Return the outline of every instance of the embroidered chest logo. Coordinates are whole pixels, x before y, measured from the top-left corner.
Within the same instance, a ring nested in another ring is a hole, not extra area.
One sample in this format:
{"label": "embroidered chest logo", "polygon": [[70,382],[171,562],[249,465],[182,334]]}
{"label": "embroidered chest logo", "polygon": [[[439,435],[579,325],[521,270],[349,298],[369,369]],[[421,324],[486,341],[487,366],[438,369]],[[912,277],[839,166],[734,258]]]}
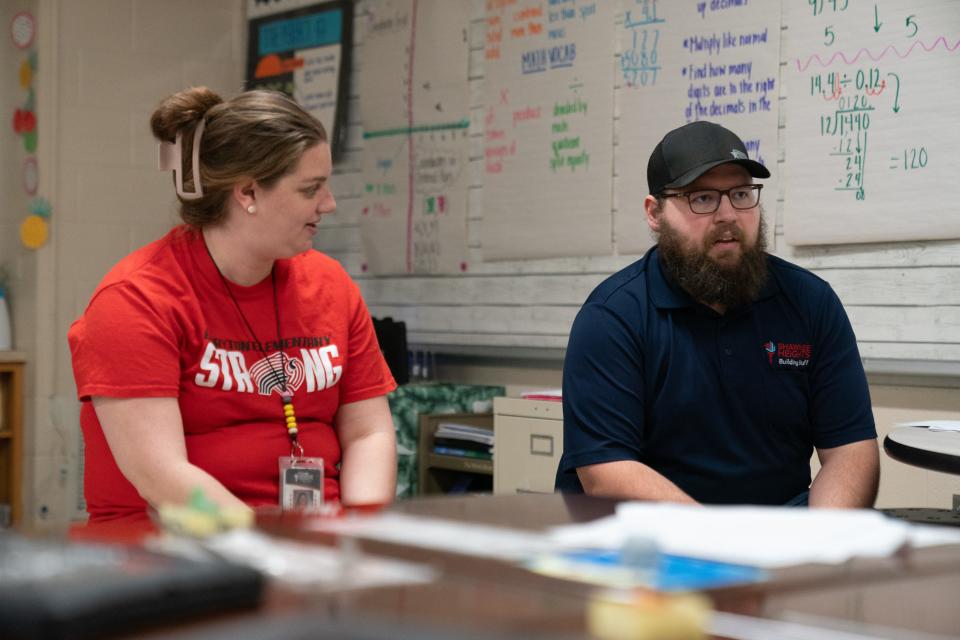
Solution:
{"label": "embroidered chest logo", "polygon": [[768,341],[768,342],[764,344],[764,349],[767,353],[768,357],[768,360],[771,365],[773,364],[773,358],[777,350],[776,345],[772,341]]}
{"label": "embroidered chest logo", "polygon": [[300,356],[275,352],[248,367],[243,352],[221,349],[209,341],[199,364],[200,372],[195,375],[194,383],[202,387],[219,387],[224,391],[233,391],[243,393],[258,393],[262,395],[280,394],[283,387],[283,379],[285,375],[289,391],[294,392],[304,385],[307,392],[321,391],[332,387],[340,381],[343,366],[337,345],[332,343],[326,346],[300,349]]}
{"label": "embroidered chest logo", "polygon": [[769,341],[762,346],[767,355],[769,364],[774,367],[781,369],[804,370],[808,368],[810,362],[812,350],[810,344],[800,343],[789,343]]}

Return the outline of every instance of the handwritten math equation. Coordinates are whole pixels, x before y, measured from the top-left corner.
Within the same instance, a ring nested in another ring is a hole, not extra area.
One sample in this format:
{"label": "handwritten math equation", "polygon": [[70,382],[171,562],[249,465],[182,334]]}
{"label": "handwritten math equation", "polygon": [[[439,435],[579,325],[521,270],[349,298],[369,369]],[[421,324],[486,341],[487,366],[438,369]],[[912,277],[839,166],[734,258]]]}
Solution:
{"label": "handwritten math equation", "polygon": [[592,32],[588,27],[598,21],[597,2],[588,0],[487,0],[485,19],[486,32],[484,58],[488,65],[488,78],[496,78],[484,116],[484,167],[486,176],[508,173],[511,164],[529,165],[532,159],[551,173],[586,171],[590,165],[589,137],[584,132],[589,126],[588,78],[581,75],[582,53],[592,48],[586,40]]}
{"label": "handwritten math equation", "polygon": [[657,17],[657,0],[634,0],[632,7],[625,10],[623,28],[628,32],[630,44],[620,53],[620,69],[624,86],[629,88],[655,86],[661,69],[659,46],[661,31],[666,21]]}
{"label": "handwritten math equation", "polygon": [[[806,72],[810,97],[822,101],[823,109],[819,116],[819,136],[831,139],[829,157],[839,161],[839,171],[833,187],[835,191],[853,193],[856,200],[867,199],[866,183],[870,134],[877,126],[893,128],[903,108],[902,73],[895,72],[896,62],[907,59],[915,53],[930,52],[942,44],[945,49],[953,50],[942,35],[930,44],[917,37],[921,30],[917,13],[893,20],[884,18],[879,3],[874,4],[871,23],[860,26],[870,28],[874,34],[886,33],[907,42],[890,43],[873,48],[843,49],[846,33],[829,23],[836,15],[847,11],[850,0],[808,0],[814,16],[826,22],[823,31],[823,45],[831,54],[822,56],[816,53],[796,61],[797,71]],[[921,143],[885,153],[884,163],[877,159],[871,166],[886,164],[887,170],[901,173],[921,171],[929,166],[931,159],[927,147]]]}

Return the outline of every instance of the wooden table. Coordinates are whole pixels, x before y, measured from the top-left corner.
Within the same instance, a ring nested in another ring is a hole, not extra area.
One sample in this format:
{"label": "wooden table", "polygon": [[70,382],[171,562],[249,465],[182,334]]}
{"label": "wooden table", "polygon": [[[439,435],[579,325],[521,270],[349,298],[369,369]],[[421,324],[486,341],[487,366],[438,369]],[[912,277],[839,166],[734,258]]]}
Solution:
{"label": "wooden table", "polygon": [[[259,610],[217,616],[138,634],[139,638],[170,640],[234,640],[238,638],[271,638],[275,640],[350,638],[403,640],[417,638],[513,638],[563,640],[586,637],[586,605],[597,589],[591,585],[539,575],[507,562],[355,537],[349,543],[367,553],[428,564],[441,576],[433,583],[347,591],[327,588],[304,593],[273,585]],[[769,582],[705,591],[717,611],[769,620],[788,619],[791,615],[818,616],[817,625],[830,626],[841,620],[956,637],[960,631],[960,608],[955,604],[960,590],[960,545],[915,550],[884,559],[860,559],[841,565],[809,565],[771,571]],[[617,501],[579,496],[524,494],[499,496],[439,496],[398,502],[387,509],[391,512],[534,531],[562,524],[586,522],[614,513]],[[312,530],[310,517],[273,511],[258,514],[258,527],[271,534],[324,546],[344,544],[346,537]],[[781,637],[776,633],[752,637]]]}
{"label": "wooden table", "polygon": [[[585,637],[585,612],[588,599],[596,589],[588,585],[537,575],[505,562],[362,539],[356,541],[363,551],[430,564],[441,572],[443,578],[434,584],[376,589],[344,594],[327,594],[317,602],[347,615],[420,623],[464,630],[515,634],[521,637]],[[792,613],[955,636],[960,630],[960,608],[955,605],[960,589],[960,546],[919,549],[893,558],[856,560],[843,565],[810,565],[772,571],[768,583],[707,591],[717,610],[767,618],[778,618]],[[524,494],[512,496],[436,497],[400,502],[390,507],[391,512],[532,530],[576,522],[584,522],[613,513],[617,501],[578,496]],[[286,516],[261,517],[260,527],[275,534],[328,545],[336,542],[330,534],[307,531],[304,520]]]}

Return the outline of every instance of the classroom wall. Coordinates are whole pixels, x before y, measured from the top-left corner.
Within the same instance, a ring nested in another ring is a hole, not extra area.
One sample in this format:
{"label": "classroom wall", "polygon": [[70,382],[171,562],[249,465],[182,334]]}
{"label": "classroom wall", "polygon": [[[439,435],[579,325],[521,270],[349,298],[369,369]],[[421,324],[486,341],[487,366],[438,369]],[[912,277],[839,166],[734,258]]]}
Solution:
{"label": "classroom wall", "polygon": [[[24,381],[24,445],[23,485],[27,496],[32,495],[33,459],[32,441],[37,412],[37,381],[41,374],[36,366],[38,355],[46,351],[42,341],[49,339],[51,331],[43,332],[44,322],[37,320],[42,309],[44,296],[40,284],[45,278],[48,250],[32,251],[23,248],[20,242],[19,229],[21,222],[29,213],[30,196],[22,185],[22,169],[24,160],[31,155],[38,159],[41,177],[50,166],[40,154],[50,149],[48,137],[38,134],[38,147],[33,154],[26,152],[21,136],[15,134],[10,124],[15,109],[26,107],[28,96],[20,81],[20,69],[30,50],[37,51],[50,35],[40,27],[31,48],[22,50],[15,47],[7,31],[3,32],[0,47],[0,111],[5,115],[5,126],[0,127],[0,266],[6,269],[9,275],[7,298],[12,324],[13,350],[23,352],[28,360]],[[0,3],[0,24],[9,25],[18,12],[28,12],[38,19],[43,13],[42,2],[35,0],[12,0]],[[34,106],[38,122],[38,132],[42,131],[50,112],[47,104],[37,99]],[[37,92],[46,84],[41,76],[35,75],[31,82]],[[24,502],[25,507],[29,512],[31,504]]]}
{"label": "classroom wall", "polygon": [[[158,100],[187,86],[204,84],[228,97],[242,89],[246,10],[242,0],[38,0],[38,20],[47,37],[37,46],[44,91],[40,98],[49,116],[41,121],[42,154],[48,166],[41,178],[42,193],[53,203],[50,243],[40,252],[17,258],[27,272],[34,268],[39,274],[28,279],[27,292],[17,289],[18,311],[18,347],[28,351],[27,417],[25,449],[26,521],[38,527],[57,527],[78,514],[81,474],[78,411],[66,334],[70,324],[83,310],[98,282],[112,265],[129,252],[163,235],[176,221],[171,173],[156,170],[157,147],[147,122]],[[22,304],[30,294],[40,299],[33,305]]]}
{"label": "classroom wall", "polygon": [[[26,254],[20,250],[19,235],[19,223],[26,215],[30,198],[22,186],[21,173],[24,160],[30,155],[24,148],[21,138],[6,121],[0,129],[0,268],[5,268],[9,271],[11,306],[14,296],[28,295],[33,281],[25,260]],[[20,68],[27,57],[27,51],[16,48],[7,33],[3,33],[3,37],[0,43],[0,111],[10,121],[15,110],[24,107],[27,100],[27,92],[20,86]],[[13,0],[0,3],[0,24],[9,25],[15,15],[23,11],[36,12],[36,2],[32,0]],[[28,297],[22,300],[18,297],[14,313],[30,304]],[[23,344],[30,342],[29,328],[24,328],[24,332],[17,336]]]}

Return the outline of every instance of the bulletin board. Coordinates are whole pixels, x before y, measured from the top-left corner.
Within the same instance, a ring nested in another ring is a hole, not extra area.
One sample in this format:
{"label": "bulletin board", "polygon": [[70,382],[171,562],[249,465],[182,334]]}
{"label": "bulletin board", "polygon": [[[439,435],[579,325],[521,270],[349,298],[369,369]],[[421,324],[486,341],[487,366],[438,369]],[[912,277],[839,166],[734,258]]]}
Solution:
{"label": "bulletin board", "polygon": [[296,0],[276,0],[266,3],[256,0],[248,0],[248,40],[246,74],[246,88],[280,91],[292,97],[326,127],[334,160],[340,159],[345,142],[349,75],[352,52],[353,4],[348,0],[331,0],[323,2]]}

